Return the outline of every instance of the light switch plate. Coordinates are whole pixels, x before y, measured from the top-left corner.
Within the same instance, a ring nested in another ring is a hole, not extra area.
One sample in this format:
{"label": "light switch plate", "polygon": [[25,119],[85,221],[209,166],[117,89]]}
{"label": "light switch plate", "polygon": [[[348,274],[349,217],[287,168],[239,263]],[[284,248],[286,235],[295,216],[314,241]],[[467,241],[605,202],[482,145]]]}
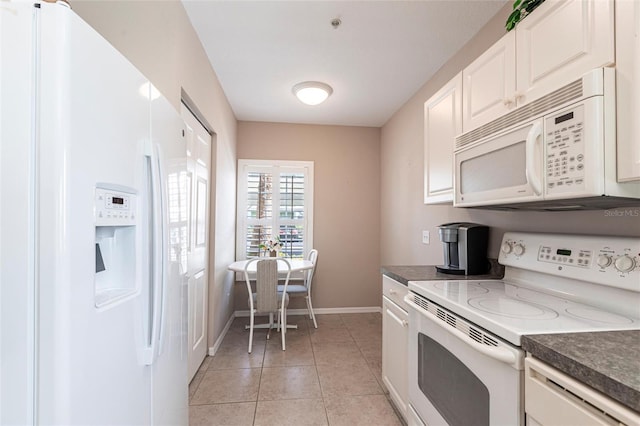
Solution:
{"label": "light switch plate", "polygon": [[430,244],[430,234],[428,230],[423,230],[422,233],[422,243],[425,244]]}

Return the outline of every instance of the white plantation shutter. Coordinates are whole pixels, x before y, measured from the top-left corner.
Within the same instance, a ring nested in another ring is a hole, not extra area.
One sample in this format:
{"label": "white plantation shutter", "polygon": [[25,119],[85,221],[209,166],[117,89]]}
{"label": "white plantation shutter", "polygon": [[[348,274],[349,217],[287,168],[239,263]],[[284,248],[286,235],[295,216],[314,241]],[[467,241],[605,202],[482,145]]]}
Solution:
{"label": "white plantation shutter", "polygon": [[278,237],[284,246],[281,250],[287,258],[304,258],[313,247],[312,217],[313,213],[313,162],[245,160],[238,160],[238,197],[237,260],[260,256],[260,244],[271,238]]}
{"label": "white plantation shutter", "polygon": [[[246,258],[257,257],[259,254],[259,247],[261,243],[271,237],[273,226],[273,173],[269,171],[254,171],[248,170],[244,177],[246,180],[246,191],[243,193],[246,198],[245,217],[246,220],[244,241]],[[240,200],[241,195],[239,192],[238,196]]]}

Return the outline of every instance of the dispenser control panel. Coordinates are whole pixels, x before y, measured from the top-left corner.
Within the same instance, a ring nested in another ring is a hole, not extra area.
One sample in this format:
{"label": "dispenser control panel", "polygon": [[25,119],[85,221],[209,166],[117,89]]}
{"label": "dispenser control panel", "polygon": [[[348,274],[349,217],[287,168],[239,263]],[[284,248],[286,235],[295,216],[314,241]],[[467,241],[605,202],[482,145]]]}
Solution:
{"label": "dispenser control panel", "polygon": [[96,187],[95,202],[95,208],[96,226],[128,226],[136,224],[136,195],[132,193],[101,187]]}

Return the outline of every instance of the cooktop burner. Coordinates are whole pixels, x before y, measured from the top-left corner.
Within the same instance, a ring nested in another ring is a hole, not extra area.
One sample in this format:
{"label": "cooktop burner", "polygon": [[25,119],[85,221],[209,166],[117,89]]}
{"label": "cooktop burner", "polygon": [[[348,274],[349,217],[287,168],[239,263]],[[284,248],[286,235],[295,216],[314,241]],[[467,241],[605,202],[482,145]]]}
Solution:
{"label": "cooktop burner", "polygon": [[544,306],[525,301],[509,298],[511,297],[492,296],[473,298],[468,300],[468,304],[473,307],[482,311],[496,315],[514,318],[525,318],[534,320],[543,319],[549,319],[558,317],[558,313]]}
{"label": "cooktop burner", "polygon": [[564,311],[569,315],[581,319],[608,324],[616,325],[633,324],[635,320],[623,316],[608,312],[606,312],[596,308],[585,306],[578,306],[569,308]]}

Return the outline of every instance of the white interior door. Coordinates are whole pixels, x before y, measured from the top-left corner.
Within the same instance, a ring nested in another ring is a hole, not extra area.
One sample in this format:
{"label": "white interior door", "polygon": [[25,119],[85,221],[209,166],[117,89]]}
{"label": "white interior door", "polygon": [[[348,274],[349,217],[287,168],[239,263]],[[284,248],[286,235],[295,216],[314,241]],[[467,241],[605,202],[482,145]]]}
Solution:
{"label": "white interior door", "polygon": [[209,210],[210,179],[211,135],[183,103],[181,112],[185,125],[185,135],[187,154],[187,185],[189,189],[188,214],[189,219],[188,230],[188,251],[187,260],[188,298],[188,380],[192,379],[205,357],[207,350],[207,332],[208,242]]}

